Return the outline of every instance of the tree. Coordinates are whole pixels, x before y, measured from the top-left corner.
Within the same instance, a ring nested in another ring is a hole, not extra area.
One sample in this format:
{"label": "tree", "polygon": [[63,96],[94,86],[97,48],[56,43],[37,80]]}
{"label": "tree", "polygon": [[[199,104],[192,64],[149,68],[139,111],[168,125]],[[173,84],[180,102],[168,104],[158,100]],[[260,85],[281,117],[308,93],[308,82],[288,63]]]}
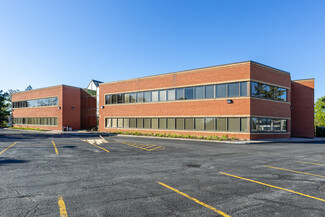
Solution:
{"label": "tree", "polygon": [[315,126],[321,127],[325,127],[325,96],[322,97],[317,99],[316,103],[315,104]]}
{"label": "tree", "polygon": [[7,126],[8,120],[10,114],[9,109],[8,96],[10,95],[7,93],[3,93],[2,89],[1,91],[0,89],[0,127],[4,127]]}
{"label": "tree", "polygon": [[30,85],[24,90],[27,91],[32,90],[33,89],[31,85]]}

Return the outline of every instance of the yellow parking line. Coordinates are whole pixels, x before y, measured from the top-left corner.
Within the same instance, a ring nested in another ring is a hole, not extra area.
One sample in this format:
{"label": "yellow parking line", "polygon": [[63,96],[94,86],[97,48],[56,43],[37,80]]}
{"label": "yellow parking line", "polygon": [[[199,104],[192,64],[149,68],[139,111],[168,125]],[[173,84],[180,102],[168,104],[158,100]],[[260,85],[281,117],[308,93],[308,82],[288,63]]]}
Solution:
{"label": "yellow parking line", "polygon": [[12,144],[8,147],[2,151],[1,150],[0,155],[10,148],[11,147],[15,145],[16,144],[18,143],[16,142]]}
{"label": "yellow parking line", "polygon": [[53,140],[51,140],[55,150],[56,155],[60,155],[59,154],[58,150]]}
{"label": "yellow parking line", "polygon": [[197,199],[190,196],[176,189],[161,182],[156,181],[158,182],[157,183],[177,193],[197,203],[217,213],[225,217],[229,217],[231,216],[213,207],[198,200]]}
{"label": "yellow parking line", "polygon": [[58,203],[60,210],[60,217],[68,217],[67,211],[66,208],[65,203],[62,196],[59,196],[58,199]]}
{"label": "yellow parking line", "polygon": [[325,178],[325,176],[314,174],[302,172],[288,169],[281,168],[277,167],[267,166],[266,165],[263,167],[266,167],[274,169],[282,170],[291,172],[303,174],[308,175],[314,176],[321,177]]}
{"label": "yellow parking line", "polygon": [[321,164],[309,162],[297,161],[295,161],[300,163],[309,164],[316,165],[325,166],[325,164]]}
{"label": "yellow parking line", "polygon": [[84,140],[81,140],[87,143],[97,147],[109,153],[111,151],[106,150],[106,149],[94,144],[92,144]]}
{"label": "yellow parking line", "polygon": [[248,181],[262,185],[282,190],[296,194],[310,198],[325,202],[325,199],[319,198],[305,194],[291,190],[287,189],[272,185],[268,184],[253,180],[241,177],[234,175],[221,172],[218,173],[229,176],[240,179]]}
{"label": "yellow parking line", "polygon": [[150,151],[157,149],[162,149],[166,147],[161,146],[157,146],[157,147],[147,150]]}

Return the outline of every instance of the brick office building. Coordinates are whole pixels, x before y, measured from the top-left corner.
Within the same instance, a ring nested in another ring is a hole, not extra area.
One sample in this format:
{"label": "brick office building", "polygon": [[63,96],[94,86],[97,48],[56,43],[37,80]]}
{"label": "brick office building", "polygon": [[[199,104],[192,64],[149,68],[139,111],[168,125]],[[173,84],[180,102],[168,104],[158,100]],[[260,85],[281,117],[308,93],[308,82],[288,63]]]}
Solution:
{"label": "brick office building", "polygon": [[15,127],[26,127],[53,130],[63,130],[63,127],[70,127],[74,130],[85,129],[96,127],[96,97],[92,97],[84,90],[80,88],[64,85],[50,87],[20,92],[12,94],[13,110],[13,122]]}
{"label": "brick office building", "polygon": [[242,139],[288,138],[292,136],[301,137],[314,137],[314,79],[292,81],[289,73],[251,61],[243,62],[171,73],[128,80],[99,84],[99,130],[104,132],[121,131],[136,131],[150,133],[172,133],[196,135],[226,135]]}

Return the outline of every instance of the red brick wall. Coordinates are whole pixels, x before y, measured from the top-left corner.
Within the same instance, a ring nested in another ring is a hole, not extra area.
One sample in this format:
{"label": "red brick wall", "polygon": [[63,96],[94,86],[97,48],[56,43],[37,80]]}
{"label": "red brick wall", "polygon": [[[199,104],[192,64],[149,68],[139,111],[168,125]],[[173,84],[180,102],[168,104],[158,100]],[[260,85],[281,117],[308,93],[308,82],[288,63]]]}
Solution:
{"label": "red brick wall", "polygon": [[72,130],[79,130],[81,125],[81,120],[80,122],[81,114],[81,88],[72,87],[68,86],[63,86],[63,109],[62,107],[63,115],[63,126],[73,127],[72,128]]}
{"label": "red brick wall", "polygon": [[25,127],[45,129],[56,130],[62,130],[62,110],[59,110],[58,107],[59,105],[62,109],[63,102],[62,101],[62,86],[55,86],[53,87],[44,88],[14,93],[12,96],[12,101],[22,101],[24,100],[35,99],[53,97],[58,97],[58,106],[37,107],[33,108],[14,108],[13,113],[13,118],[26,117],[58,117],[58,126],[24,125],[13,125],[16,127]]}
{"label": "red brick wall", "polygon": [[292,102],[292,136],[297,137],[314,137],[314,79],[310,79],[306,80],[302,80],[292,81],[291,86],[292,90],[292,94],[291,98]]}

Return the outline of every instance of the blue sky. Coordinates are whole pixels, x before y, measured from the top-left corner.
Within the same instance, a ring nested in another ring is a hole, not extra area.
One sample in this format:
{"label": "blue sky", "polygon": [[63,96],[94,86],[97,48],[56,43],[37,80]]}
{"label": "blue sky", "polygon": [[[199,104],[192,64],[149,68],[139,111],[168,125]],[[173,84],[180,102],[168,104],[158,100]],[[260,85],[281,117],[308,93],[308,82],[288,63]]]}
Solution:
{"label": "blue sky", "polygon": [[49,0],[11,1],[0,0],[0,89],[23,89],[30,84],[35,88],[64,84],[85,88],[92,78],[106,82],[222,64],[250,60],[255,61],[290,72],[292,79],[316,78],[316,98],[325,95],[325,1],[290,1],[262,0],[250,1],[212,0],[132,0],[100,1],[94,0],[84,1],[80,0],[72,1]]}

